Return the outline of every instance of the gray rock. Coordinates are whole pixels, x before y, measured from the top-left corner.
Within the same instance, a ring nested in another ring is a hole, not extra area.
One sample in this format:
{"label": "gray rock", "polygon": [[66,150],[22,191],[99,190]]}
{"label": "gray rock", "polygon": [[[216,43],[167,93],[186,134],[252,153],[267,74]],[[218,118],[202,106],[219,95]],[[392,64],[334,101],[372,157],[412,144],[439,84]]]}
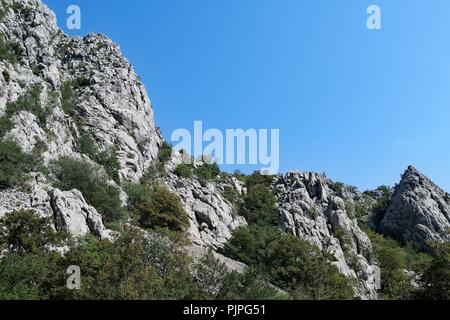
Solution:
{"label": "gray rock", "polygon": [[[360,230],[356,221],[350,219],[346,210],[346,202],[332,191],[333,182],[323,175],[313,173],[291,172],[280,176],[274,180],[272,187],[278,198],[278,207],[280,215],[280,224],[283,229],[312,244],[334,257],[332,262],[343,275],[358,280],[355,289],[357,296],[364,299],[373,299],[377,297],[375,285],[375,269],[371,259],[372,249],[370,240],[365,233]],[[346,241],[341,237],[346,234]],[[352,201],[353,197],[347,200]]]}
{"label": "gray rock", "polygon": [[[3,0],[9,8],[14,2],[16,8],[25,8],[18,10],[9,9],[6,16],[0,23],[0,32],[5,35],[6,41],[16,43],[19,48],[18,64],[13,65],[7,61],[0,61],[0,69],[9,75],[7,80],[1,72],[0,79],[0,115],[4,114],[7,102],[12,102],[34,85],[39,85],[42,90],[40,98],[42,106],[47,109],[47,120],[45,125],[39,123],[34,115],[22,111],[12,118],[13,127],[8,136],[20,144],[25,151],[30,151],[39,139],[44,142],[47,149],[43,157],[47,163],[61,156],[80,158],[79,142],[80,132],[87,132],[92,135],[99,150],[104,151],[116,148],[121,167],[120,175],[123,180],[139,181],[148,166],[157,156],[158,148],[161,143],[161,136],[155,127],[153,111],[145,89],[129,63],[122,55],[118,46],[103,35],[90,34],[83,38],[78,37],[70,38],[57,27],[55,15],[40,0]],[[63,84],[69,81],[78,84],[74,97],[74,116],[63,110],[63,101],[60,93]],[[24,13],[28,9],[32,10],[30,15]]]}
{"label": "gray rock", "polygon": [[[236,188],[237,192],[243,192],[244,188],[242,184],[231,178],[221,179],[202,185],[197,179],[191,179],[181,178],[173,173],[178,165],[182,163],[183,155],[173,150],[172,159],[166,164],[167,175],[162,182],[171,191],[179,195],[183,206],[190,218],[190,226],[188,232],[192,240],[197,244],[203,246],[208,246],[215,249],[222,248],[227,241],[231,238],[233,230],[248,225],[244,217],[237,215],[235,207],[222,197],[225,187]],[[202,162],[195,162],[193,166],[201,166]]]}
{"label": "gray rock", "polygon": [[411,165],[404,173],[398,186],[396,187],[389,206],[385,214],[380,226],[381,231],[403,242],[412,242],[421,246],[426,249],[428,241],[437,241],[439,242],[450,241],[450,195],[438,187],[428,178],[413,167]]}

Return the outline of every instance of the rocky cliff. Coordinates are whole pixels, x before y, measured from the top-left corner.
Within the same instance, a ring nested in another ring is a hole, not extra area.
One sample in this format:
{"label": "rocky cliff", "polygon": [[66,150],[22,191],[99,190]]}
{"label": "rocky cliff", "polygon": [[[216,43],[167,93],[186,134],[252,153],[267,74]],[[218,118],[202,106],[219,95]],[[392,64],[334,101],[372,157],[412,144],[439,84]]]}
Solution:
{"label": "rocky cliff", "polygon": [[[45,144],[44,160],[48,162],[61,156],[82,157],[80,150],[80,137],[83,133],[91,136],[100,152],[116,148],[121,167],[120,174],[122,179],[137,181],[142,175],[149,163],[156,158],[161,138],[154,124],[153,112],[145,89],[130,64],[122,55],[118,46],[105,36],[90,34],[83,38],[66,36],[57,26],[54,14],[39,0],[3,0],[4,16],[0,24],[0,31],[6,43],[13,47],[14,63],[4,60],[0,62],[0,115],[4,115],[7,102],[12,102],[36,85],[40,88],[39,98],[45,113],[45,123],[31,112],[24,111],[14,114],[12,121],[12,127],[7,136],[20,144],[25,151],[31,151],[39,140]],[[64,90],[69,83],[75,92],[70,95]]]}
{"label": "rocky cliff", "polygon": [[[334,183],[323,175],[312,173],[291,172],[277,177],[273,184],[273,189],[278,199],[278,207],[280,215],[280,224],[283,229],[315,245],[333,257],[332,262],[339,270],[343,274],[359,281],[357,289],[361,297],[370,299],[377,297],[375,278],[376,274],[372,260],[372,248],[370,240],[365,233],[361,231],[356,220],[350,219],[346,203],[354,202],[352,198],[343,195],[344,191],[340,189],[339,196],[333,188]],[[342,185],[342,189],[347,188]]]}
{"label": "rocky cliff", "polygon": [[396,188],[393,195],[380,226],[381,231],[403,242],[411,242],[419,245],[425,248],[428,241],[440,241],[438,242],[450,241],[450,195],[437,186],[428,178],[413,167],[411,165],[404,173],[400,182]]}

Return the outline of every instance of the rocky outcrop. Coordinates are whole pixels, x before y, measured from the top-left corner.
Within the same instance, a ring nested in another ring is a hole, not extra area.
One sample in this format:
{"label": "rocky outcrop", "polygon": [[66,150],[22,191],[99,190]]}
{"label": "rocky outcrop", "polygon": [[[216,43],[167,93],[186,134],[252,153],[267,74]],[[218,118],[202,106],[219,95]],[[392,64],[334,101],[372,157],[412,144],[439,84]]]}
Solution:
{"label": "rocky outcrop", "polygon": [[[48,162],[61,156],[80,157],[79,139],[82,132],[91,135],[99,150],[104,151],[115,148],[121,165],[120,175],[122,179],[137,181],[150,163],[156,158],[161,140],[160,135],[154,124],[153,111],[145,89],[132,67],[122,55],[118,46],[103,35],[90,34],[83,38],[73,38],[66,35],[57,27],[55,15],[39,0],[3,0],[6,14],[0,22],[0,33],[8,44],[13,44],[17,63],[0,60],[0,116],[4,114],[7,102],[12,102],[36,85],[41,89],[39,98],[46,114],[46,123],[40,123],[32,113],[25,111],[15,114],[12,120],[13,127],[7,136],[18,142],[25,151],[31,151],[39,140],[45,143],[44,161]],[[68,87],[73,91],[73,96],[61,93]]]}
{"label": "rocky outcrop", "polygon": [[[188,232],[194,243],[216,249],[221,247],[231,238],[233,230],[247,225],[245,218],[237,214],[237,211],[233,204],[226,200],[223,195],[225,187],[235,188],[237,193],[245,192],[245,187],[235,179],[228,177],[209,182],[203,185],[196,179],[181,178],[173,173],[177,165],[181,163],[181,154],[174,152],[172,159],[167,165],[168,176],[164,180],[164,184],[172,191],[180,196],[184,208],[189,216],[190,222],[190,227]],[[194,165],[203,165],[200,163],[194,163]]]}
{"label": "rocky outcrop", "polygon": [[55,228],[59,230],[64,230],[74,237],[81,237],[89,234],[93,234],[102,238],[110,239],[113,235],[112,231],[106,229],[103,223],[101,215],[91,206],[87,204],[82,194],[78,190],[64,191],[54,188],[47,184],[39,174],[34,177],[34,184],[30,193],[27,193],[12,189],[6,190],[0,190],[0,218],[11,212],[21,210],[33,210],[38,216],[53,218]]}
{"label": "rocky outcrop", "polygon": [[450,194],[445,192],[437,186],[428,178],[413,167],[411,165],[404,173],[400,182],[396,188],[393,195],[380,226],[381,232],[385,233],[403,242],[412,242],[421,246],[426,249],[428,241],[450,241]]}
{"label": "rocky outcrop", "polygon": [[[345,200],[338,196],[332,189],[333,182],[321,174],[311,173],[291,172],[277,177],[273,184],[273,189],[278,199],[278,207],[280,215],[280,224],[283,229],[316,246],[333,257],[331,263],[337,267],[340,272],[346,276],[357,280],[356,292],[361,298],[368,299],[376,298],[375,267],[372,263],[371,253],[372,249],[370,240],[365,233],[360,230],[356,221],[350,219],[347,212]],[[350,197],[347,201],[353,201]]]}
{"label": "rocky outcrop", "polygon": [[75,237],[81,237],[91,233],[103,238],[107,238],[110,236],[110,232],[104,227],[101,215],[97,213],[96,209],[86,203],[81,193],[77,190],[63,192],[57,189],[54,189],[49,192],[50,202],[52,208],[55,215],[56,224],[59,229],[64,229],[68,231],[68,233]]}

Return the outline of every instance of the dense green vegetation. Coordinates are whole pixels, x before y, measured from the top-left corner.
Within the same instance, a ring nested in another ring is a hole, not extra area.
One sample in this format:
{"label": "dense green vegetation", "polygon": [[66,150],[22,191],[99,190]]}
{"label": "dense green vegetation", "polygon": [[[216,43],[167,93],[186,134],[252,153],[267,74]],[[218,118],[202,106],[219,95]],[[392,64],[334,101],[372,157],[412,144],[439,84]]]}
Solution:
{"label": "dense green vegetation", "polygon": [[371,208],[372,214],[372,219],[375,225],[378,226],[381,222],[389,205],[391,195],[390,192],[389,188],[386,186],[381,186],[376,189],[382,192],[382,196],[378,199],[375,205]]}
{"label": "dense green vegetation", "polygon": [[241,195],[239,193],[234,187],[230,186],[225,186],[222,194],[224,198],[225,199],[236,208],[240,205],[240,199]]}
{"label": "dense green vegetation", "polygon": [[185,231],[189,225],[189,221],[188,216],[184,209],[183,209],[181,201],[178,196],[170,192],[166,189],[157,185],[150,195],[150,201],[139,204],[137,208],[137,212],[139,216],[139,221],[142,226],[147,229],[162,228],[166,228],[172,231]]}
{"label": "dense green vegetation", "polygon": [[147,171],[142,179],[142,183],[152,183],[152,181],[158,178],[166,175],[165,167],[167,163],[171,158],[172,152],[172,146],[164,141],[162,147],[160,147],[156,161],[150,165]]}
{"label": "dense green vegetation", "polygon": [[[135,229],[126,229],[114,243],[87,236],[78,246],[66,241],[65,235],[55,232],[47,220],[40,218],[31,212],[24,211],[11,214],[0,220],[0,248],[10,248],[0,261],[0,299],[28,299],[32,300],[45,299],[162,299],[273,299],[281,297],[276,291],[252,273],[237,274],[228,272],[224,266],[210,254],[196,262],[186,254],[177,243],[155,234],[150,238],[143,237],[143,233]],[[70,265],[78,265],[82,271],[80,290],[68,290],[66,286],[67,277],[66,270]],[[50,249],[49,243],[55,246],[65,244],[69,246],[68,251],[63,255]]]}
{"label": "dense green vegetation", "polygon": [[166,189],[166,188],[155,183],[150,185],[146,184],[137,184],[127,183],[123,186],[128,196],[128,210],[139,224],[141,227],[151,230],[167,229],[174,232],[184,232],[189,225],[188,215],[183,208],[180,198],[175,194]]}
{"label": "dense green vegetation", "polygon": [[194,174],[195,176],[199,181],[202,185],[206,184],[207,182],[215,180],[217,176],[221,173],[220,169],[217,163],[207,164],[209,163],[205,163],[201,166],[197,166],[199,167],[194,168]]}
{"label": "dense green vegetation", "polygon": [[432,253],[431,252],[432,259],[428,266],[422,274],[420,278],[420,282],[422,286],[422,290],[419,293],[418,298],[430,300],[450,300],[450,242],[444,243],[437,243],[430,246]]}
{"label": "dense green vegetation", "polygon": [[90,205],[94,206],[107,222],[119,220],[122,218],[124,213],[121,204],[119,192],[116,187],[109,185],[97,168],[87,162],[66,157],[62,157],[53,163],[51,167],[52,173],[57,177],[58,181],[54,183],[55,187],[64,190],[78,189],[83,195],[85,199]]}
{"label": "dense green vegetation", "polygon": [[405,270],[413,271],[416,274],[421,274],[429,267],[431,260],[430,256],[417,250],[411,246],[404,247],[394,240],[379,234],[372,230],[366,228],[366,232],[370,238],[373,246],[374,258],[379,265],[381,270],[381,289],[380,293],[383,299],[409,299],[413,298],[418,294],[417,289],[412,286],[411,282],[415,280],[413,276],[406,273]]}
{"label": "dense green vegetation", "polygon": [[8,140],[3,140],[5,141],[0,141],[0,189],[5,188],[9,188],[21,185],[25,179],[25,175],[28,171],[29,158],[16,143]]}

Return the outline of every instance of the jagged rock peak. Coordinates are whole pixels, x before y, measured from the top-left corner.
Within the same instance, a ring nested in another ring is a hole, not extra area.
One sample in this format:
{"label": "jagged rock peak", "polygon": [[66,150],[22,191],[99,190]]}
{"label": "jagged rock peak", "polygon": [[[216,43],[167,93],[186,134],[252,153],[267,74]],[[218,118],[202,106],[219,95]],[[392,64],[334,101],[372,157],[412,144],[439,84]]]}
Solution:
{"label": "jagged rock peak", "polygon": [[145,88],[131,65],[122,54],[118,45],[102,34],[89,34],[82,38],[65,35],[57,26],[55,15],[39,0],[3,0],[0,4],[5,10],[5,14],[0,22],[0,35],[7,45],[14,48],[11,61],[5,60],[0,62],[0,116],[5,115],[7,102],[13,102],[34,87],[39,87],[38,98],[46,116],[46,121],[26,109],[14,114],[11,119],[12,127],[7,137],[13,139],[27,152],[34,148],[38,140],[45,143],[44,161],[48,162],[62,156],[81,158],[80,143],[80,136],[89,135],[100,152],[115,149],[121,166],[120,175],[122,180],[137,181],[157,155],[162,140],[158,130],[155,126],[152,107]]}
{"label": "jagged rock peak", "polygon": [[387,209],[380,226],[381,231],[403,242],[412,242],[426,248],[428,241],[437,241],[441,242],[450,240],[450,195],[444,191],[413,166],[409,166],[403,175],[401,180],[395,189],[390,204]]}

